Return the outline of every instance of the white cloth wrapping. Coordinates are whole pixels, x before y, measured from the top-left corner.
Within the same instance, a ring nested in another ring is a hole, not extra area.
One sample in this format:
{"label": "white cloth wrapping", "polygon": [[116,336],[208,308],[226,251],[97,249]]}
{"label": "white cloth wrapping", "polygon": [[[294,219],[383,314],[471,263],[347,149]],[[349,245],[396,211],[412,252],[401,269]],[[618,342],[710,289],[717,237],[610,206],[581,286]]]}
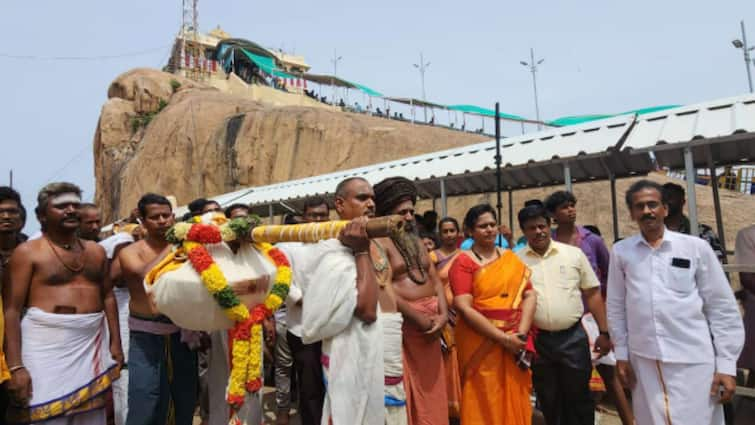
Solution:
{"label": "white cloth wrapping", "polygon": [[[32,379],[33,395],[30,401],[30,407],[33,416],[35,409],[49,404],[54,401],[79,398],[75,393],[88,387],[88,394],[69,407],[74,411],[84,403],[99,395],[110,386],[110,378],[97,379],[109,374],[116,365],[109,351],[109,337],[104,312],[85,314],[52,314],[33,307],[28,309],[21,322],[23,362]],[[102,381],[98,386],[96,381]]]}
{"label": "white cloth wrapping", "polygon": [[125,425],[128,411],[128,385],[129,373],[127,367],[129,356],[129,346],[130,336],[128,323],[129,313],[129,304],[130,296],[127,288],[122,288],[114,287],[113,291],[116,301],[118,309],[119,324],[121,341],[126,367],[121,370],[121,374],[119,379],[113,383],[114,420],[116,425]]}
{"label": "white cloth wrapping", "polygon": [[[129,331],[128,324],[130,295],[127,288],[113,287],[113,293],[115,297],[118,311],[120,335],[124,356],[124,360],[127,366],[129,355]],[[128,409],[128,369],[124,368],[119,379],[113,383],[114,421],[116,425],[125,425]],[[99,242],[100,246],[104,248],[108,259],[112,261],[117,247],[129,244],[134,242],[133,235],[126,233],[117,233]]]}
{"label": "white cloth wrapping", "polygon": [[291,261],[294,278],[303,294],[302,339],[305,344],[322,341],[322,351],[329,359],[329,367],[323,369],[327,385],[321,424],[326,425],[331,419],[333,425],[383,425],[385,420],[384,410],[383,337],[381,321],[367,325],[354,316],[357,301],[356,280],[356,267],[352,252],[337,240],[331,239],[314,244],[282,248]]}
{"label": "white cloth wrapping", "polygon": [[[224,331],[218,331],[210,333],[211,341],[207,373],[209,398],[209,425],[227,425],[229,421],[229,407],[226,401],[226,394],[230,372],[229,363],[228,333]],[[262,390],[254,394],[247,394],[244,404],[237,415],[242,425],[262,425],[262,407],[261,400]]]}
{"label": "white cloth wrapping", "polygon": [[[380,313],[378,319],[383,327],[384,361],[384,374],[386,378],[403,377],[402,340],[402,325],[403,319],[401,313],[396,312],[392,313]],[[407,417],[406,406],[392,406],[385,402],[385,425],[402,425],[407,424]],[[406,397],[403,380],[397,384],[393,385],[384,384],[384,397],[399,401],[406,402]]]}
{"label": "white cloth wrapping", "polygon": [[[151,287],[145,284],[145,291],[153,300],[158,310],[169,318],[178,326],[184,329],[209,332],[230,329],[234,324],[226,315],[206,288],[190,262],[186,261],[178,269],[162,274]],[[224,243],[205,246],[231,286],[237,283],[253,280],[266,275],[270,276],[271,288],[275,278],[276,267],[250,244],[242,244],[236,254]],[[242,302],[250,307],[261,302],[267,294],[248,294],[239,296]]]}
{"label": "white cloth wrapping", "polygon": [[613,350],[603,357],[599,357],[599,353],[594,352],[594,343],[599,335],[599,328],[597,323],[591,313],[587,313],[582,317],[581,322],[582,326],[585,331],[588,338],[593,365],[600,364],[614,366],[616,365],[616,358]]}
{"label": "white cloth wrapping", "polygon": [[711,397],[709,393],[715,369],[713,359],[708,363],[693,364],[677,363],[667,363],[631,354],[630,361],[638,382],[632,392],[633,410],[637,424],[681,425],[724,425],[723,406],[717,403],[717,398]]}
{"label": "white cloth wrapping", "polygon": [[98,244],[104,248],[108,259],[112,260],[114,256],[115,250],[120,245],[133,243],[134,239],[132,235],[127,233],[117,233],[99,242]]}

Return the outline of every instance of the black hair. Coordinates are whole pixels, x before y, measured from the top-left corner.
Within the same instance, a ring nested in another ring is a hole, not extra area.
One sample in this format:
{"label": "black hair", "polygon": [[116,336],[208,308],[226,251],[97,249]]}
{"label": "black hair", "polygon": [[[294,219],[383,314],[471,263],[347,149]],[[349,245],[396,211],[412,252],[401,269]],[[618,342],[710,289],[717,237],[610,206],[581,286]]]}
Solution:
{"label": "black hair", "polygon": [[520,229],[524,230],[524,225],[527,221],[541,217],[545,219],[548,224],[550,224],[550,217],[548,211],[544,207],[532,205],[521,209],[518,213],[518,220]]}
{"label": "black hair", "polygon": [[209,202],[206,198],[197,198],[189,203],[187,207],[188,207],[189,211],[192,215],[196,215],[200,214],[205,205]]}
{"label": "black hair", "polygon": [[438,225],[438,229],[441,229],[443,224],[446,223],[452,223],[456,229],[458,233],[459,230],[460,232],[460,227],[458,222],[455,218],[451,217],[444,217],[444,218],[440,220]]}
{"label": "black hair", "polygon": [[432,240],[436,248],[440,245],[438,240],[435,234],[431,232],[424,231],[419,234],[420,239],[426,239],[424,238],[430,239]]}
{"label": "black hair", "polygon": [[593,225],[583,225],[582,227],[588,230],[592,233],[598,236],[602,236],[602,234],[597,226]]}
{"label": "black hair", "polygon": [[295,224],[299,224],[299,222],[294,214],[288,213],[283,216],[283,224],[288,225]]}
{"label": "black hair", "polygon": [[632,205],[632,201],[634,194],[646,189],[653,189],[659,192],[660,195],[664,204],[667,204],[667,199],[664,193],[664,187],[658,183],[647,179],[642,179],[632,184],[626,192],[625,196],[625,200],[627,207],[631,210]]}
{"label": "black hair", "polygon": [[464,220],[464,224],[465,228],[471,231],[474,227],[479,217],[486,213],[491,213],[493,217],[497,222],[497,217],[496,212],[491,204],[485,203],[474,206],[468,210],[465,216]]}
{"label": "black hair", "polygon": [[9,200],[14,201],[21,207],[21,199],[20,195],[17,191],[12,188],[8,186],[0,186],[0,202]]}
{"label": "black hair", "polygon": [[172,205],[168,199],[164,196],[153,193],[147,193],[140,198],[138,202],[138,209],[140,214],[144,219],[146,216],[146,209],[147,205],[155,205],[153,204],[161,205],[165,205],[169,207],[172,212]]}
{"label": "black hair", "polygon": [[571,192],[565,191],[556,191],[547,197],[544,202],[544,206],[551,214],[555,212],[557,208],[566,203],[571,202],[576,204],[577,201],[575,197]]}
{"label": "black hair", "polygon": [[230,218],[232,212],[237,209],[244,209],[248,213],[250,212],[250,208],[248,205],[241,203],[234,203],[225,208],[224,213],[224,215],[228,218]]}
{"label": "black hair", "polygon": [[18,206],[19,212],[19,217],[23,227],[25,225],[27,217],[27,213],[26,209],[22,203],[20,195],[17,191],[12,188],[8,186],[0,186],[0,202],[5,201],[15,201]]}
{"label": "black hair", "polygon": [[670,193],[675,193],[679,195],[684,198],[686,194],[684,187],[678,184],[669,182],[662,186],[662,192],[663,196],[667,199]]}
{"label": "black hair", "polygon": [[531,199],[524,202],[524,207],[537,206],[543,207],[544,206],[543,202],[539,199]]}
{"label": "black hair", "polygon": [[320,196],[317,196],[306,199],[302,210],[305,214],[309,208],[319,207],[317,206],[325,205],[329,212],[330,207],[326,199]]}

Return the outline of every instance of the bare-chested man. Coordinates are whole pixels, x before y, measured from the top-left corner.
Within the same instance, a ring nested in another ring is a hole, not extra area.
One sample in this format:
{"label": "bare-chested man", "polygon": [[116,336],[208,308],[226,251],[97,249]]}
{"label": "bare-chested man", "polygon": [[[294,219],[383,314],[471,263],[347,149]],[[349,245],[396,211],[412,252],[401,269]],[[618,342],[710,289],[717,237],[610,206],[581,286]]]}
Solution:
{"label": "bare-chested man", "polygon": [[118,257],[123,278],[127,283],[130,295],[129,310],[129,321],[130,337],[129,350],[128,425],[164,425],[169,417],[169,406],[173,409],[171,415],[177,425],[191,424],[197,393],[197,355],[181,340],[181,330],[166,317],[157,314],[145,292],[143,282],[146,273],[168,253],[170,247],[165,237],[167,231],[175,221],[169,199],[155,194],[146,194],[137,202],[146,237],[121,250]]}
{"label": "bare-chested man", "polygon": [[[0,282],[2,282],[3,271],[9,261],[12,254],[16,247],[24,241],[21,232],[23,225],[23,207],[19,193],[10,187],[4,186],[0,186]],[[4,337],[4,320],[2,310],[2,306],[0,304],[0,384],[10,379],[10,375],[2,348]],[[9,402],[7,390],[4,386],[0,386],[0,418],[5,418],[5,413]]]}
{"label": "bare-chested man", "polygon": [[78,211],[81,201],[81,190],[71,183],[50,183],[39,192],[36,213],[42,228],[42,237],[19,246],[10,258],[9,271],[3,278],[3,289],[7,338],[6,351],[11,378],[8,388],[13,400],[7,416],[11,423],[37,422],[75,424],[101,424],[105,422],[105,395],[113,380],[117,378],[123,357],[118,329],[117,309],[107,274],[107,262],[104,250],[95,243],[78,238],[77,233],[80,221]]}
{"label": "bare-chested man", "polygon": [[[398,309],[396,298],[391,284],[392,278],[392,271],[385,247],[390,243],[390,239],[374,239],[370,247],[370,255],[376,275],[379,289],[378,298],[380,309],[378,316],[383,328],[384,369],[385,381],[384,389],[385,405],[385,423],[391,425],[407,423],[406,399],[403,381],[402,347],[402,316]],[[335,193],[335,207],[340,219],[349,220],[362,216],[375,217],[374,191],[370,183],[359,177],[343,180],[338,186]]]}
{"label": "bare-chested man", "polygon": [[383,180],[374,187],[377,216],[382,216],[395,214],[403,217],[406,223],[404,236],[398,238],[385,240],[386,250],[393,271],[392,286],[397,295],[398,307],[403,316],[403,343],[404,377],[409,425],[439,425],[448,424],[448,402],[440,340],[440,331],[447,322],[447,309],[444,288],[424,246],[416,233],[414,223],[414,207],[417,196],[416,186],[409,180],[402,177],[394,177]]}

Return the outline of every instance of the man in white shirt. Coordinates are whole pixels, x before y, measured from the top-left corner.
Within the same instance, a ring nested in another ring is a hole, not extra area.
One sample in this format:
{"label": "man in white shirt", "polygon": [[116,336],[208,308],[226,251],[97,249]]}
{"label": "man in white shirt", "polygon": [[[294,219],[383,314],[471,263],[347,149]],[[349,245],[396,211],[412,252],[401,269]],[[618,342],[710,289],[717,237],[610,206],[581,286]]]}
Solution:
{"label": "man in white shirt", "polygon": [[[322,354],[321,358],[323,378],[326,390],[322,411],[321,425],[385,425],[384,400],[383,337],[381,322],[377,320],[378,288],[376,272],[370,256],[370,243],[366,231],[367,216],[352,220],[336,238],[312,244],[286,245],[281,247],[291,263],[294,282],[303,295],[301,315],[301,340],[305,345],[321,341]],[[349,197],[357,204],[367,204],[374,212],[374,194],[359,193]],[[350,178],[338,185],[336,193],[340,193],[345,185],[356,178]]]}
{"label": "man in white shirt", "polygon": [[[276,318],[276,330],[277,334],[276,345],[276,399],[278,406],[277,424],[288,424],[290,400],[290,373],[286,377],[284,369],[287,364],[281,364],[280,360],[289,365],[296,375],[298,390],[298,408],[302,423],[309,423],[316,424],[321,422],[322,411],[325,392],[321,362],[321,341],[308,344],[302,343],[302,291],[293,280],[286,300],[285,317],[281,327],[278,315]],[[327,201],[320,197],[307,199],[304,205],[302,217],[305,223],[329,221],[329,207]],[[279,247],[302,245],[297,242],[278,244]]]}
{"label": "man in white shirt", "polygon": [[714,252],[703,239],[666,230],[664,220],[668,212],[661,185],[648,180],[640,180],[632,185],[626,193],[626,201],[631,216],[639,225],[641,234],[630,237],[614,245],[609,268],[607,305],[609,325],[615,346],[618,374],[623,384],[633,391],[633,409],[638,424],[673,424],[720,425],[724,423],[722,403],[731,399],[735,389],[736,362],[742,348],[744,335],[742,322],[733,293]]}

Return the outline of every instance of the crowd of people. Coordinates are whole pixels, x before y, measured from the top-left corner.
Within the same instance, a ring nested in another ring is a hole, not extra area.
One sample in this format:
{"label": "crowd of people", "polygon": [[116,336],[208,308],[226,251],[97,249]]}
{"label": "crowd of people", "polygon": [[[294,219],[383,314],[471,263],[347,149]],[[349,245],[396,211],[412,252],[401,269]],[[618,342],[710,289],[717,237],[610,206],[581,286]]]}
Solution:
{"label": "crowd of people", "polygon": [[[641,231],[607,247],[596,227],[577,225],[577,200],[571,192],[557,191],[543,200],[528,200],[516,216],[522,237],[516,240],[488,203],[471,207],[461,221],[430,211],[416,215],[417,189],[412,181],[398,176],[374,184],[353,176],[334,187],[334,199],[308,198],[299,214],[285,216],[284,224],[349,220],[337,238],[314,244],[291,242],[277,244],[290,263],[293,279],[283,307],[264,323],[265,362],[275,386],[276,422],[287,425],[295,405],[302,424],[437,425],[513,424],[594,425],[597,405],[603,395],[611,399],[623,424],[723,424],[736,386],[737,367],[755,368],[755,340],[747,340],[737,302],[721,263],[725,255],[713,230],[702,224],[695,237],[683,212],[684,190],[680,185],[637,180],[626,193],[626,207]],[[231,369],[228,332],[196,332],[180,328],[155,309],[144,288],[172,250],[168,231],[175,223],[214,213],[231,218],[250,217],[249,205],[225,205],[201,197],[188,204],[189,213],[175,218],[175,200],[152,192],[142,196],[129,217],[103,235],[99,208],[82,202],[81,189],[70,183],[50,183],[40,190],[34,211],[42,231],[29,239],[23,234],[27,211],[17,191],[0,186],[0,271],[3,301],[0,328],[0,414],[6,423],[153,425],[192,424],[196,413],[204,425],[228,424],[227,383]],[[403,230],[388,237],[369,238],[367,221],[381,216],[399,216],[404,222]],[[740,263],[755,263],[755,225],[739,231],[736,254]],[[263,424],[261,393],[250,394],[236,417],[244,424]],[[755,330],[752,323],[755,273],[741,273],[749,335]],[[229,248],[237,254],[243,242],[232,242]]]}

